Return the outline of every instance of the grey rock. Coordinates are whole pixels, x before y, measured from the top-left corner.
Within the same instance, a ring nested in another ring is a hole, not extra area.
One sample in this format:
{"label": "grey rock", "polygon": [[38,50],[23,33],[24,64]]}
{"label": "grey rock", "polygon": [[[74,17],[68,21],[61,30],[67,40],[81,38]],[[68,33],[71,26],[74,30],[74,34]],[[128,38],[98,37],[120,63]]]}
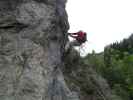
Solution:
{"label": "grey rock", "polygon": [[54,16],[55,18],[54,13],[54,12],[53,8],[44,4],[35,2],[36,1],[32,1],[30,2],[22,3],[18,8],[16,12],[17,12],[16,17],[17,21],[20,23],[21,23],[32,26],[34,25],[38,25],[41,21],[45,21],[45,23],[44,27],[47,27],[44,29],[47,29],[50,25],[49,26],[50,22],[50,20],[51,22]]}
{"label": "grey rock", "polygon": [[[65,82],[64,77],[60,68],[64,66],[62,66],[61,56],[62,56],[61,50],[63,34],[63,30],[60,24],[61,22],[60,18],[67,20],[65,8],[65,1],[59,3],[55,0],[1,0],[0,3],[0,60],[0,100],[79,100],[77,96],[73,97],[72,93],[67,86]],[[61,6],[59,10],[56,6]],[[60,10],[62,10],[60,14]]]}

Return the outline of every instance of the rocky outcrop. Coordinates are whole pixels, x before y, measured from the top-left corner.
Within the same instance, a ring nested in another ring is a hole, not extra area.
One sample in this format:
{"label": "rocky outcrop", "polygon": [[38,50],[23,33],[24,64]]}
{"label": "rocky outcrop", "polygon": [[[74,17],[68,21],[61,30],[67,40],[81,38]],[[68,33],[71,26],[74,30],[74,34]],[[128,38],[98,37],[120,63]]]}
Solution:
{"label": "rocky outcrop", "polygon": [[1,0],[0,3],[0,100],[78,100],[78,96],[73,94],[68,88],[64,80],[64,78],[60,69],[63,65],[61,60],[63,49],[62,47],[64,42],[64,37],[63,33],[67,31],[69,27],[67,20],[67,15],[65,11],[65,4],[66,0]]}

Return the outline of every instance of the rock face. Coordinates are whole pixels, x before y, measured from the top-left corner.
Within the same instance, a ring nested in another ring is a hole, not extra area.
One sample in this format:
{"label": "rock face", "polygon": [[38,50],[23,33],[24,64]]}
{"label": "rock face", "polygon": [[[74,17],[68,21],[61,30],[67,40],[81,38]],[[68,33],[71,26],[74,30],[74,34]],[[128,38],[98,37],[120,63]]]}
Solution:
{"label": "rock face", "polygon": [[64,39],[63,39],[65,35],[63,33],[67,31],[69,27],[67,20],[67,15],[65,11],[65,6],[66,0],[0,0],[0,100],[78,100],[78,96],[73,94],[68,88],[65,83],[64,78],[60,69],[63,65],[61,60],[63,49]]}

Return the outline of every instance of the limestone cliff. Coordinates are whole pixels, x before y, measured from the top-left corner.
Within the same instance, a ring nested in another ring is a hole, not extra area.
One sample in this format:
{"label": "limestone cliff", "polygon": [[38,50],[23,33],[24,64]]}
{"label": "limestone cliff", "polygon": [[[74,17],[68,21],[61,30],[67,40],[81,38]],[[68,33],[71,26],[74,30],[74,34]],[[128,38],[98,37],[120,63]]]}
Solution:
{"label": "limestone cliff", "polygon": [[[69,26],[67,18],[67,14],[65,10],[65,6],[66,0],[0,0],[0,100],[79,100],[80,93],[69,89],[69,85],[66,84],[62,71],[62,69],[65,73],[65,62],[68,62],[62,59],[64,56],[64,46],[67,40],[66,32],[69,28]],[[98,100],[97,98],[93,100]],[[92,99],[87,99],[90,100]],[[103,100],[105,99],[100,99]]]}
{"label": "limestone cliff", "polygon": [[[62,67],[61,56],[62,56],[61,52],[64,35],[62,34],[67,31],[69,27],[67,20],[67,16],[65,10],[65,0],[1,0],[0,3],[0,100],[69,100],[73,96],[69,89],[68,89],[66,85],[61,70],[60,72],[60,67]],[[75,97],[76,100],[79,98]]]}

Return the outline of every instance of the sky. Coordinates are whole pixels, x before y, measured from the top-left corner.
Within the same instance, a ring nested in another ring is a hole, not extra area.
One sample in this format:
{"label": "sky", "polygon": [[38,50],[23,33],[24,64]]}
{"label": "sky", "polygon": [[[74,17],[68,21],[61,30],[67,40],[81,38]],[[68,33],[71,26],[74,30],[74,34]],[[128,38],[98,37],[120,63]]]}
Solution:
{"label": "sky", "polygon": [[133,31],[133,0],[68,0],[66,8],[68,15],[68,19],[70,24],[70,28],[69,32],[76,32],[80,30],[87,32],[87,38],[88,40],[83,46],[82,52],[87,53],[92,52],[92,50],[94,50],[98,53],[103,51],[105,46],[117,41],[121,41],[124,38],[126,38],[130,36]]}

